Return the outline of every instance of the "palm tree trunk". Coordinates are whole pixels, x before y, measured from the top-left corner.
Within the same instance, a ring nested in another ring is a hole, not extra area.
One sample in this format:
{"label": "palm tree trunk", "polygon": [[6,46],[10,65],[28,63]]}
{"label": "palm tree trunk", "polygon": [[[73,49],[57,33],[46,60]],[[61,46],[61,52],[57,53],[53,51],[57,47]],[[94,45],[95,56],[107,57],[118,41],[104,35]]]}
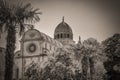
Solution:
{"label": "palm tree trunk", "polygon": [[95,77],[94,73],[95,74],[94,62],[93,58],[89,58],[90,66],[90,80],[94,80],[95,78],[93,77]]}
{"label": "palm tree trunk", "polygon": [[14,61],[13,63],[14,57],[15,43],[16,42],[15,31],[15,26],[11,25],[9,25],[7,37],[7,42],[5,56],[5,80],[12,80],[13,74],[13,65]]}

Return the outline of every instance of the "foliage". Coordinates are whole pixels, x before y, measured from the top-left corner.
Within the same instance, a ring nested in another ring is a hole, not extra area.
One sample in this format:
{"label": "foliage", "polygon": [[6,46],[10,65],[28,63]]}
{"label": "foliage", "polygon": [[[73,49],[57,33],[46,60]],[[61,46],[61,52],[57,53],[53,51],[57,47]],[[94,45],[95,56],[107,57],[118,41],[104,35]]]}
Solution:
{"label": "foliage", "polygon": [[107,39],[103,42],[104,48],[104,50],[103,50],[106,54],[107,59],[104,63],[104,66],[107,72],[106,74],[107,76],[107,80],[119,80],[120,78],[118,75],[120,75],[119,69],[120,67],[119,68],[120,60],[120,34],[114,34],[113,36]]}
{"label": "foliage", "polygon": [[[97,80],[102,80],[101,78],[103,74],[100,74],[97,73],[102,72],[100,73],[104,72],[102,67],[99,72],[96,71],[94,70],[99,68],[96,68],[96,61],[99,60],[99,59],[95,57],[99,56],[99,52],[100,53],[98,49],[100,48],[100,44],[94,39],[90,39],[89,41],[89,39],[85,41],[83,45],[82,43],[76,46],[69,46],[69,49],[68,46],[66,47],[61,48],[57,50],[54,56],[54,58],[50,59],[49,60],[47,64],[44,68],[40,69],[42,68],[35,70],[40,72],[37,72],[37,74],[38,76],[36,80],[92,80],[96,79],[96,76],[97,76]],[[30,69],[33,67],[31,67],[24,73],[27,73],[26,77],[27,76],[29,80],[31,80],[35,77],[32,70],[36,68]],[[39,65],[39,61],[38,63],[35,64]],[[95,59],[96,59],[98,60],[95,61]],[[99,75],[95,75],[97,74],[98,74]],[[89,43],[91,44],[88,44]]]}
{"label": "foliage", "polygon": [[107,57],[111,58],[112,61],[113,57],[120,57],[120,52],[119,54],[120,46],[120,34],[114,34],[113,36],[107,39],[103,42],[103,44],[105,47],[104,51],[105,51]]}
{"label": "foliage", "polygon": [[81,62],[82,64],[82,79],[85,80],[89,80],[87,79],[94,80],[96,78],[95,75],[96,77],[95,73],[96,75],[95,71],[96,73],[95,69],[96,63],[100,61],[102,56],[103,58],[104,56],[100,54],[102,54],[101,47],[100,43],[95,39],[93,38],[89,38],[86,40],[84,40],[83,44],[82,44],[78,47],[80,48],[75,51],[77,51],[76,54],[78,56],[75,56],[79,58],[80,55],[82,58]]}
{"label": "foliage", "polygon": [[[47,66],[46,66],[42,69],[37,70],[35,71],[39,71],[38,74],[39,75],[36,80],[76,80],[74,79],[78,80],[80,79],[80,75],[81,75],[79,70],[77,70],[74,66],[74,64],[72,60],[73,60],[70,56],[70,54],[66,51],[64,49],[60,49],[61,52],[56,52],[56,54],[59,54],[55,56],[55,58],[49,60]],[[27,78],[28,76],[29,80],[33,80],[33,77],[35,77],[33,73],[33,69],[35,69],[31,67],[29,68],[28,68],[26,72],[25,71]],[[39,61],[37,64],[38,66]],[[30,75],[32,76],[29,76]]]}
{"label": "foliage", "polygon": [[[24,24],[26,23],[30,23],[39,21],[40,19],[38,15],[42,13],[38,12],[39,9],[37,8],[38,9],[33,9],[33,8],[30,3],[23,5],[22,3],[10,4],[9,1],[5,0],[0,0],[0,30],[2,31],[4,27],[6,31],[9,27],[8,28],[9,24],[11,24],[16,27],[18,27],[20,31],[19,30],[20,34],[23,32],[24,32]],[[7,26],[2,26],[5,25]],[[21,26],[16,26],[19,25]]]}
{"label": "foliage", "polygon": [[[31,6],[31,4],[27,4],[23,5],[20,3],[19,5],[19,3],[15,5],[16,4],[10,4],[9,1],[5,0],[0,0],[0,32],[3,32],[3,29],[8,32],[7,36],[7,40],[5,59],[5,80],[12,80],[13,68],[13,59],[15,47],[16,35],[15,37],[16,31],[16,26],[18,27],[20,31],[19,30],[20,36],[24,31],[25,27],[24,26],[25,21],[39,21],[39,17],[38,14],[40,13],[37,13],[38,9],[33,9]],[[19,26],[16,25],[21,25]]]}

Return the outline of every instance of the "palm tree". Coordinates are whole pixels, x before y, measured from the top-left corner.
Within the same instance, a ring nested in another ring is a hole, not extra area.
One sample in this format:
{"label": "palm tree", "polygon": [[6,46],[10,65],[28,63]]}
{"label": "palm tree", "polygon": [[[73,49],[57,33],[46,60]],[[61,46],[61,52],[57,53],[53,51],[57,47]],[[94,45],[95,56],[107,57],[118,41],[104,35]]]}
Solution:
{"label": "palm tree", "polygon": [[[0,31],[2,32],[4,27],[5,31],[7,31],[8,35],[7,33],[7,42],[5,56],[5,80],[12,80],[13,72],[13,61],[15,46],[16,40],[16,25],[20,25],[21,26],[17,26],[19,29],[20,36],[23,33],[25,28],[24,25],[25,22],[35,22],[40,20],[39,18],[39,14],[41,13],[37,12],[40,9],[33,9],[31,6],[31,4],[27,4],[23,5],[21,2],[19,5],[19,3],[15,5],[16,4],[8,4],[10,3],[6,1],[8,0],[0,0]],[[4,25],[6,26],[3,26]]]}
{"label": "palm tree", "polygon": [[95,61],[99,55],[98,52],[98,51],[100,47],[99,43],[96,39],[92,38],[90,38],[86,40],[83,42],[83,44],[86,50],[85,55],[89,56],[88,57],[89,62],[90,74],[90,80],[94,80],[95,78],[94,79],[95,75],[94,76],[95,72]]}

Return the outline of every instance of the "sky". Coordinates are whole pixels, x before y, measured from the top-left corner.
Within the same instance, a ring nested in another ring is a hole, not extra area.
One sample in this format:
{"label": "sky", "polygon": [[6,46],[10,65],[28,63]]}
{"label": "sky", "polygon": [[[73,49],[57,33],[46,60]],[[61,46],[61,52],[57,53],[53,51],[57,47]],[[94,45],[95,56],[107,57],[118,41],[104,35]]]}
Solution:
{"label": "sky", "polygon": [[48,35],[52,37],[53,38],[55,28],[62,20],[63,15],[65,18],[65,22],[68,23],[71,28],[72,28],[74,36],[74,40],[77,41],[78,41],[78,37],[81,36],[81,39],[84,40],[90,37],[92,37],[98,40],[99,41],[105,40],[106,38],[111,36],[115,33],[116,33],[120,32],[120,15],[119,2],[113,1],[107,1],[89,0],[25,0],[26,3],[31,3],[34,8],[39,8],[40,10],[38,11],[42,12],[42,15],[40,15],[40,19],[42,19],[37,23],[35,24],[35,28],[42,32],[43,32]]}
{"label": "sky", "polygon": [[[35,29],[38,29],[39,31],[44,33],[52,37],[53,39],[54,35],[54,31],[58,24],[62,21],[62,17],[64,16],[64,21],[71,27],[73,31],[73,35],[74,41],[78,41],[80,35],[82,41],[87,39],[91,37],[92,37],[98,40],[98,41],[102,41],[106,39],[116,33],[120,33],[120,4],[119,0],[82,0],[20,0],[24,3],[22,4],[30,3],[34,8],[38,8],[40,9],[39,11],[43,13],[40,16],[40,21],[34,24]],[[10,2],[15,3],[17,4],[17,0],[10,0]]]}

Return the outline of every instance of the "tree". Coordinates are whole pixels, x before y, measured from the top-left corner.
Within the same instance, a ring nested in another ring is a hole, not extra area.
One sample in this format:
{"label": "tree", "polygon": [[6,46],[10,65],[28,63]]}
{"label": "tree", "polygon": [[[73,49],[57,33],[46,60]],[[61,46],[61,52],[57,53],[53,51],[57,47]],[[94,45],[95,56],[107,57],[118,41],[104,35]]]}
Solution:
{"label": "tree", "polygon": [[89,59],[88,55],[84,55],[81,61],[82,65],[82,80],[88,80],[88,73],[89,63]]}
{"label": "tree", "polygon": [[[62,48],[61,48],[56,52],[57,56],[56,54],[55,59],[56,60],[52,61],[51,65],[49,65],[49,67],[51,70],[50,69],[51,74],[50,72],[50,78],[49,76],[50,80],[59,80],[57,79],[62,80],[72,80],[74,76],[73,62],[71,56],[70,58],[70,53],[65,50]],[[48,69],[48,66],[47,67]]]}
{"label": "tree", "polygon": [[[90,71],[90,80],[94,80],[95,78],[95,61],[97,58],[95,57],[98,57],[99,53],[98,55],[98,51],[100,47],[99,43],[96,39],[92,38],[89,38],[83,42],[83,48],[84,46],[83,50],[84,54],[83,58],[82,62],[83,60],[82,64],[83,63],[82,65],[86,65],[86,69],[83,68],[85,67],[82,68],[85,70],[86,70],[86,77],[87,77],[87,71],[89,66],[90,70],[89,73]],[[86,80],[88,79],[84,79]],[[88,65],[88,66],[87,67],[87,65]],[[84,72],[85,72],[85,71],[84,71]]]}
{"label": "tree", "polygon": [[105,52],[107,59],[104,63],[104,66],[107,72],[106,75],[107,75],[107,79],[105,80],[119,80],[120,78],[119,74],[120,76],[120,34],[115,34],[111,37],[110,37],[104,41],[103,42],[104,47],[103,51]]}
{"label": "tree", "polygon": [[[50,61],[47,61],[46,65],[47,64],[42,70],[39,66],[39,62],[35,64],[35,66],[30,67],[26,70],[25,74],[29,79],[30,80],[71,80],[75,79],[74,76],[75,78],[75,73],[72,60],[69,53],[63,49],[60,48],[56,53],[58,55],[53,56],[55,57],[48,60]],[[35,71],[37,75],[34,75],[33,71],[34,72]],[[39,67],[37,69],[37,65]]]}
{"label": "tree", "polygon": [[[38,13],[39,15],[38,11],[37,13],[38,9],[33,9],[31,6],[31,4],[28,4],[22,5],[22,3],[19,3],[15,5],[16,4],[8,4],[10,3],[6,1],[8,0],[0,0],[0,29],[2,33],[3,29],[3,28],[7,31],[8,35],[7,33],[7,40],[5,59],[5,80],[12,80],[13,68],[13,61],[15,46],[16,38],[15,33],[16,35],[16,26],[19,28],[20,32],[19,30],[20,35],[24,32],[25,26],[24,28],[24,23],[28,21],[29,22],[34,21],[36,21],[34,22],[39,21],[39,18]],[[19,26],[16,25],[21,25]],[[6,26],[3,26],[4,25]]]}

